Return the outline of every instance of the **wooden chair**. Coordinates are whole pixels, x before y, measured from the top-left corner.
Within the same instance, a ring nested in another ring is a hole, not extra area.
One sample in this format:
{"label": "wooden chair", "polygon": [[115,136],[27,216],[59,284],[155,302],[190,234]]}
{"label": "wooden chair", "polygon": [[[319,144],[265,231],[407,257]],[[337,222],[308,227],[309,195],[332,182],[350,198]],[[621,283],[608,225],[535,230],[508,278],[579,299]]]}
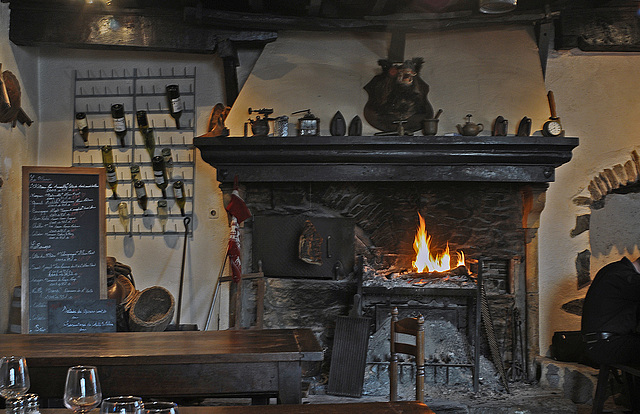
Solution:
{"label": "wooden chair", "polygon": [[[397,389],[398,383],[398,353],[406,354],[414,356],[416,365],[416,400],[424,403],[424,384],[425,370],[424,345],[425,341],[424,330],[424,318],[421,314],[416,318],[406,318],[398,321],[398,308],[394,307],[391,314],[391,333],[390,342],[391,358],[389,371],[390,379],[390,401],[398,401]],[[398,334],[405,334],[415,337],[415,344],[410,344],[399,340]]]}
{"label": "wooden chair", "polygon": [[617,370],[624,374],[632,410],[633,413],[640,412],[640,395],[637,395],[638,384],[640,381],[640,367],[631,366],[620,364],[615,364],[609,365],[605,364],[601,364],[597,381],[596,390],[592,405],[592,414],[599,414],[603,412],[604,404],[607,397],[607,387],[609,383],[610,374]]}

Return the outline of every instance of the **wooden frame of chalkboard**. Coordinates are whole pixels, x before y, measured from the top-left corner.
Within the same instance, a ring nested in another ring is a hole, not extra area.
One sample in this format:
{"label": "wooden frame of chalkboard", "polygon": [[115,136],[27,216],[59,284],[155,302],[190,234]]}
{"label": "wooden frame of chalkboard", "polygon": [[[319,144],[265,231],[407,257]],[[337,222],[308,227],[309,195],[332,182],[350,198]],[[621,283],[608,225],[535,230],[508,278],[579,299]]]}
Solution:
{"label": "wooden frame of chalkboard", "polygon": [[107,298],[106,268],[106,173],[104,168],[22,166],[22,173],[22,333],[48,333],[48,301],[71,300],[95,300]]}

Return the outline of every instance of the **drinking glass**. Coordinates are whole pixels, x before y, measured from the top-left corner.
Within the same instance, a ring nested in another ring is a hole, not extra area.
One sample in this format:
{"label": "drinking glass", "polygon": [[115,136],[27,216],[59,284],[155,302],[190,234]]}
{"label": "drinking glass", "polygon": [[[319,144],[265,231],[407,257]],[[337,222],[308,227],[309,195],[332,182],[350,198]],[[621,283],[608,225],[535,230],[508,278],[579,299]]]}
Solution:
{"label": "drinking glass", "polygon": [[144,403],[144,414],[178,414],[177,404],[173,402],[161,401],[155,401],[153,402]]}
{"label": "drinking glass", "polygon": [[30,387],[30,382],[27,365],[25,357],[13,356],[9,356],[7,357],[3,357],[0,361],[0,394],[5,398],[11,398],[20,396],[27,392]]}
{"label": "drinking glass", "polygon": [[102,401],[101,410],[101,414],[143,414],[143,405],[141,397],[131,396],[118,396],[106,398]]}
{"label": "drinking glass", "polygon": [[77,413],[86,413],[99,405],[102,399],[101,389],[97,373],[97,368],[94,366],[75,366],[68,369],[64,395],[64,403],[67,408]]}

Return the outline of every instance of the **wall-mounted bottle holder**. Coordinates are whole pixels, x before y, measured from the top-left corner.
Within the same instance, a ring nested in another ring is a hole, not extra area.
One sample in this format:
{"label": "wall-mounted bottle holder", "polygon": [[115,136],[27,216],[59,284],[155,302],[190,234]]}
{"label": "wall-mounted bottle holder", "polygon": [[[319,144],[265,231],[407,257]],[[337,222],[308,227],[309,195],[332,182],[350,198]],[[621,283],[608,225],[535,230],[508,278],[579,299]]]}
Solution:
{"label": "wall-mounted bottle holder", "polygon": [[[99,70],[97,74],[89,71],[84,75],[75,72],[74,95],[73,150],[73,166],[88,166],[101,167],[112,164],[116,181],[115,191],[107,182],[107,235],[132,235],[133,236],[179,234],[184,234],[184,218],[193,216],[195,171],[193,138],[195,134],[195,99],[196,67],[189,69],[160,69],[141,71],[115,70],[109,71]],[[171,96],[175,99],[175,88],[179,90],[181,109],[178,126],[170,109],[171,102],[167,94],[167,85],[174,85]],[[154,174],[152,156],[162,156],[166,169],[165,183],[156,184],[159,177]],[[179,179],[182,183],[182,193],[185,203],[183,216],[176,202],[173,185]],[[141,208],[145,203],[136,191],[134,177],[142,182],[146,191],[146,209]],[[137,116],[142,110],[148,123],[148,129],[140,129]],[[107,161],[103,160],[103,150],[109,146]],[[125,131],[124,135],[117,133],[123,124]]]}

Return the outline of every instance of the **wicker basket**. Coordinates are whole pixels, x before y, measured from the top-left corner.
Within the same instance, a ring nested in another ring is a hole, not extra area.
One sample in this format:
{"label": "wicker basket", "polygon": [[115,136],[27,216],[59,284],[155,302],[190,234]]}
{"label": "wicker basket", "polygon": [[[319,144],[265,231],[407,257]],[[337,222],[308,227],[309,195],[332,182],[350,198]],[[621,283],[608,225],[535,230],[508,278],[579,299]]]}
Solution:
{"label": "wicker basket", "polygon": [[165,288],[159,286],[155,286],[142,290],[133,301],[129,313],[129,331],[156,332],[164,331],[167,326],[170,322],[173,316],[175,307],[175,300],[171,293]]}

